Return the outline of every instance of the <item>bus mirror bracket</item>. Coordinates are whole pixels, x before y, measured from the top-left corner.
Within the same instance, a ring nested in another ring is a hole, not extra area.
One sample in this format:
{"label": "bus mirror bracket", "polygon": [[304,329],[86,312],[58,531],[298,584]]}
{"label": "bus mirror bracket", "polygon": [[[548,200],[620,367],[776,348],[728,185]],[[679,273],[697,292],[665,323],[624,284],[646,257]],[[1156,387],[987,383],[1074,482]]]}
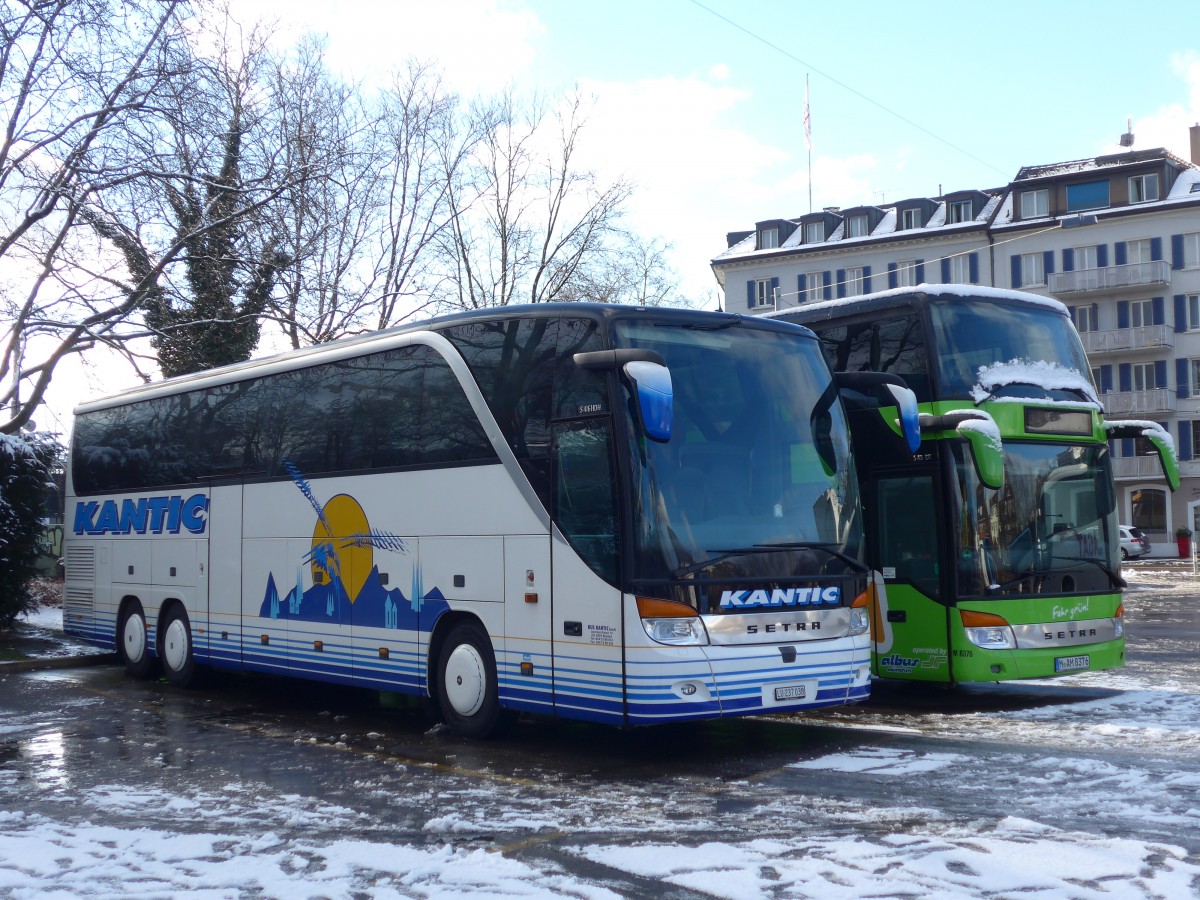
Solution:
{"label": "bus mirror bracket", "polygon": [[863,403],[895,404],[900,414],[897,423],[910,453],[916,453],[919,446],[921,429],[916,396],[901,377],[890,373],[864,372],[839,372],[833,376],[844,401],[851,409],[856,406],[851,396],[860,395]]}
{"label": "bus mirror bracket", "polygon": [[1163,473],[1171,491],[1176,491],[1180,482],[1180,477],[1177,456],[1166,432],[1156,423],[1136,421],[1109,421],[1104,424],[1109,439],[1129,439],[1144,438],[1149,442],[1158,455]]}
{"label": "bus mirror bracket", "polygon": [[623,371],[632,386],[637,401],[636,406],[642,430],[651,440],[662,443],[670,441],[673,418],[673,390],[670,371],[664,364],[643,360],[635,360],[624,363]]}
{"label": "bus mirror bracket", "polygon": [[970,449],[977,476],[983,485],[994,490],[999,490],[1004,483],[1003,449],[994,420],[987,413],[980,410],[957,410],[940,415],[922,414],[920,418],[922,431],[928,433],[952,430],[965,441]]}

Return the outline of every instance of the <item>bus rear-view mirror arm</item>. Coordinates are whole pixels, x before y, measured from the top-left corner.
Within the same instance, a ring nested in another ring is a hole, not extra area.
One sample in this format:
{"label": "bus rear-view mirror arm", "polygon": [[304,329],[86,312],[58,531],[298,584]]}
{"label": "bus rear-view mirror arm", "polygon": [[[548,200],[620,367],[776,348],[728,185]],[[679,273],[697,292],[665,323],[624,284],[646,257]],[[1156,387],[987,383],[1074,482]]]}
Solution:
{"label": "bus rear-view mirror arm", "polygon": [[901,377],[888,373],[860,372],[845,372],[834,374],[835,381],[840,391],[855,391],[875,398],[896,406],[899,414],[896,421],[910,453],[915,453],[919,447],[921,429],[916,395]]}
{"label": "bus rear-view mirror arm", "polygon": [[1004,483],[1003,445],[998,427],[990,415],[981,410],[963,409],[939,415],[925,414],[920,415],[921,430],[926,433],[932,433],[952,430],[968,443],[978,477],[983,485],[994,490],[999,490]]}
{"label": "bus rear-view mirror arm", "polygon": [[1145,438],[1155,450],[1159,458],[1162,470],[1171,491],[1177,490],[1180,482],[1178,459],[1170,436],[1158,423],[1146,421],[1129,420],[1125,421],[1106,421],[1105,428],[1109,439],[1130,439]]}
{"label": "bus rear-view mirror arm", "polygon": [[573,359],[576,365],[584,369],[603,370],[620,368],[632,389],[639,426],[647,437],[657,442],[664,443],[670,440],[673,420],[673,390],[670,372],[661,355],[653,351],[635,348],[621,348],[610,350],[575,353]]}

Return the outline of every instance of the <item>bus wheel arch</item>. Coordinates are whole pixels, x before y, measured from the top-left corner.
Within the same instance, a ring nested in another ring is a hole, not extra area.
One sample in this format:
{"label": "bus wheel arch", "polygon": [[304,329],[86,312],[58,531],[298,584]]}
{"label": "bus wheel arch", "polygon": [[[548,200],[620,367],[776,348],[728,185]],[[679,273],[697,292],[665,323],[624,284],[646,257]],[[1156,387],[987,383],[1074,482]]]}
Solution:
{"label": "bus wheel arch", "polygon": [[435,700],[445,723],[453,733],[461,737],[478,739],[493,735],[505,721],[499,702],[497,665],[490,637],[479,619],[469,614],[449,614],[440,619],[431,639],[429,652],[430,694]]}
{"label": "bus wheel arch", "polygon": [[195,658],[189,617],[183,603],[177,599],[167,600],[160,614],[157,645],[164,675],[173,686],[185,688],[197,682],[198,667]]}
{"label": "bus wheel arch", "polygon": [[116,640],[118,655],[128,675],[140,679],[150,678],[155,672],[157,661],[150,649],[149,630],[145,611],[138,597],[130,595],[122,598],[117,617]]}

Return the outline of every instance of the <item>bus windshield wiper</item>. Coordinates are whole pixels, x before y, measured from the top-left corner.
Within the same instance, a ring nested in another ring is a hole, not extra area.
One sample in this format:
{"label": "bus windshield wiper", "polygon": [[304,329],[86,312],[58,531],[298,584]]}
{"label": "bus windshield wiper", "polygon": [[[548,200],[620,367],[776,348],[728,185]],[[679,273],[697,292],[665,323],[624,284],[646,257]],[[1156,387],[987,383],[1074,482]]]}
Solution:
{"label": "bus windshield wiper", "polygon": [[813,549],[823,551],[843,561],[852,568],[862,572],[869,572],[869,567],[857,560],[826,544],[814,542],[788,542],[784,543],[759,543],[746,548],[716,549],[706,550],[705,552],[716,554],[708,559],[678,568],[672,572],[673,577],[682,578],[734,556],[758,553],[771,553],[802,549]]}
{"label": "bus windshield wiper", "polygon": [[[1092,564],[1102,571],[1118,589],[1128,586],[1126,580],[1101,561],[1082,557],[1056,557],[1055,560],[1066,560]],[[1027,579],[1042,576],[1049,576],[1057,574],[1055,570],[1031,570],[1019,574],[1015,577],[999,585],[990,585],[987,589],[987,593],[992,594],[1003,591]]]}
{"label": "bus windshield wiper", "polygon": [[993,594],[1003,591],[1018,584],[1027,579],[1051,574],[1051,572],[1031,570],[1019,574],[1015,577],[1004,582],[998,585],[989,585],[986,590],[986,593]]}
{"label": "bus windshield wiper", "polygon": [[1093,565],[1107,575],[1115,587],[1123,589],[1128,586],[1128,582],[1118,573],[1113,571],[1107,564],[1097,559],[1084,557],[1073,557],[1057,556],[1053,559],[1060,560],[1065,560],[1081,562]]}
{"label": "bus windshield wiper", "polygon": [[814,542],[779,542],[781,543],[762,544],[754,545],[759,548],[768,548],[781,550],[790,549],[813,549],[823,551],[841,560],[851,567],[862,572],[870,572],[870,567],[858,560],[824,543]]}

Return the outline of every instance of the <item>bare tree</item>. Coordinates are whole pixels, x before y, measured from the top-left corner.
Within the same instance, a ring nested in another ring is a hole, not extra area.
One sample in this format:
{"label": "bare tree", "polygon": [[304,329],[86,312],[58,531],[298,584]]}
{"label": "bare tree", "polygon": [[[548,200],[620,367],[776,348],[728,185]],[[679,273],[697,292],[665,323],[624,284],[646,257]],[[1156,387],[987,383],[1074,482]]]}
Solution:
{"label": "bare tree", "polygon": [[557,299],[641,306],[667,306],[686,307],[699,305],[679,291],[679,279],[666,257],[671,245],[656,239],[646,239],[630,232],[615,240],[608,249],[590,263],[577,279],[564,290]]}
{"label": "bare tree", "polygon": [[441,304],[466,309],[508,305],[515,302],[541,302],[570,296],[591,265],[611,250],[613,240],[624,234],[620,227],[622,208],[632,190],[624,180],[603,186],[594,174],[577,168],[576,154],[583,124],[582,101],[577,95],[547,116],[538,102],[523,108],[510,91],[495,101],[475,108],[474,124],[482,136],[468,163],[449,179],[454,215],[453,226],[440,241],[449,285]]}
{"label": "bare tree", "polygon": [[[48,0],[36,2],[0,2],[0,109],[5,119],[0,141],[0,307],[5,324],[0,346],[0,433],[11,433],[26,424],[43,397],[60,360],[98,342],[119,342],[121,325],[137,307],[137,299],[114,286],[114,261],[95,253],[95,244],[79,234],[89,209],[109,192],[127,183],[152,162],[131,154],[124,139],[125,131],[147,115],[156,92],[172,78],[169,50],[182,39],[181,3],[171,0]],[[151,282],[171,258],[164,255],[138,281]]]}

